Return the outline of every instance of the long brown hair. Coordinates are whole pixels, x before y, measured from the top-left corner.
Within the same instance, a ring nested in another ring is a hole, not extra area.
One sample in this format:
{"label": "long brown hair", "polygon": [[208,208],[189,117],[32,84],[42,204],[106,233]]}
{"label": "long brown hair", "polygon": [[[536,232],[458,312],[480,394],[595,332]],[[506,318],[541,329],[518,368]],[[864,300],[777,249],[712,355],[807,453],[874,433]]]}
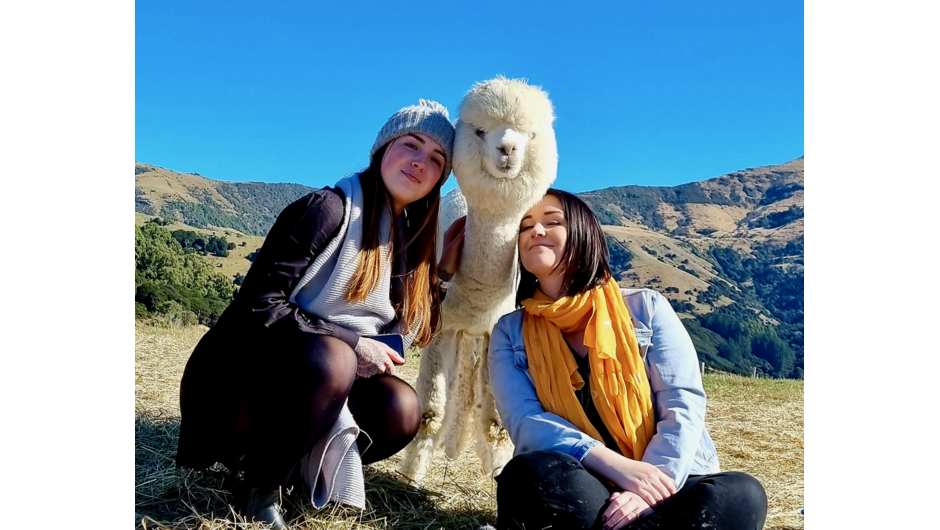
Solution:
{"label": "long brown hair", "polygon": [[[395,222],[390,223],[389,241],[393,253],[405,252],[408,271],[404,280],[405,290],[401,307],[396,308],[397,316],[404,322],[406,330],[411,330],[419,322],[415,335],[415,344],[422,347],[427,345],[438,332],[441,325],[436,254],[440,192],[444,179],[443,174],[427,196],[408,205],[403,211],[406,217],[404,241],[399,241],[398,231],[394,229]],[[381,277],[382,265],[380,246],[380,225],[381,213],[386,210],[394,220],[393,202],[381,176],[381,161],[390,142],[375,152],[368,168],[359,174],[363,193],[363,242],[357,267],[346,289],[345,298],[350,303],[363,302],[377,286]]]}
{"label": "long brown hair", "polygon": [[[556,197],[562,205],[563,213],[568,225],[566,247],[556,268],[564,267],[561,292],[565,296],[570,296],[605,284],[612,275],[609,265],[609,251],[604,233],[599,221],[587,204],[573,194],[550,187],[546,194]],[[536,277],[524,268],[520,256],[518,264],[521,272],[521,278],[516,295],[516,305],[521,307],[521,301],[533,296],[538,285]]]}

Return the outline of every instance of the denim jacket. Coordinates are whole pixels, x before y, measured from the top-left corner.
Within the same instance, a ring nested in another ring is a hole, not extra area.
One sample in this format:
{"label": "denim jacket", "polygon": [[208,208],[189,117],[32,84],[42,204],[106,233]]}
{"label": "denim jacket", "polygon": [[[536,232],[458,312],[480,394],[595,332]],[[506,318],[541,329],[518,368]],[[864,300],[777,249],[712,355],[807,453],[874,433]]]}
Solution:
{"label": "denim jacket", "polygon": [[[658,292],[647,289],[622,289],[624,300],[633,321],[641,354],[644,359],[655,411],[656,431],[647,447],[642,460],[655,466],[675,481],[677,488],[681,488],[689,475],[716,473],[719,469],[717,454],[704,422],[706,402],[697,356],[690,337],[666,298]],[[498,412],[515,445],[515,454],[537,450],[552,450],[568,454],[581,460],[596,446],[603,443],[592,438],[558,415],[545,411],[539,399],[530,373],[522,333],[523,308],[502,317],[495,326],[489,348],[489,372]]]}

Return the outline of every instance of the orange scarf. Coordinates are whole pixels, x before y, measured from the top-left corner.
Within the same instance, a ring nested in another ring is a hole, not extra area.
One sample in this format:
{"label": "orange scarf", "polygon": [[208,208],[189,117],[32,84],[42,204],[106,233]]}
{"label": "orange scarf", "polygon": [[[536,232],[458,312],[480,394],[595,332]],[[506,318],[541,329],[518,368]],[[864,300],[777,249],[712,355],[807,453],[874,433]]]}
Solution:
{"label": "orange scarf", "polygon": [[553,300],[538,289],[532,298],[524,300],[523,337],[530,368],[538,396],[545,410],[559,415],[596,440],[603,439],[588,419],[574,392],[584,387],[584,381],[577,370],[577,365],[562,333],[584,329],[584,345],[588,347],[593,401],[604,424],[617,443],[621,454],[639,461],[656,429],[650,389],[631,318],[616,282],[608,280],[604,285],[575,295]]}

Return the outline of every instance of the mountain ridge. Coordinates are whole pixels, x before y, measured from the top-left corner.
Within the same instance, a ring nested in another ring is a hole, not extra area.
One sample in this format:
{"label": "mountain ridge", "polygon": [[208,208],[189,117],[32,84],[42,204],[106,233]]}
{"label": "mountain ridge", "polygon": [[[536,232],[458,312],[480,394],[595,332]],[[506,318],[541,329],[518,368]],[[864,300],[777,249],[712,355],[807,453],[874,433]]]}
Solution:
{"label": "mountain ridge", "polygon": [[264,236],[270,228],[280,211],[294,200],[316,189],[304,185],[288,183],[232,182],[205,178],[197,173],[182,173],[149,164],[135,162],[135,212],[172,219],[197,228],[230,228],[255,236]]}
{"label": "mountain ridge", "polygon": [[[748,374],[755,367],[762,373],[785,377],[803,377],[803,239],[804,157],[783,164],[749,168],[706,180],[668,187],[616,186],[577,194],[591,207],[601,221],[611,250],[611,267],[615,278],[622,287],[653,288],[665,295],[685,323],[701,359],[714,368]],[[262,239],[284,206],[315,189],[297,184],[234,183],[174,171],[139,162],[135,163],[135,209],[140,224],[157,215],[169,222],[205,230],[233,230]],[[245,274],[251,261],[241,258],[209,258],[229,276]],[[238,254],[248,254],[252,249],[239,247]]]}

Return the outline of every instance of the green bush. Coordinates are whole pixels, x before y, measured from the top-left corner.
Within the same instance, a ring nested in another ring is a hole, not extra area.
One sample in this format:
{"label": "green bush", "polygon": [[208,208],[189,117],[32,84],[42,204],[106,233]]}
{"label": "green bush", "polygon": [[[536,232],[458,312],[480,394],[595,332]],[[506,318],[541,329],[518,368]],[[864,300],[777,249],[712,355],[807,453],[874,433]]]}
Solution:
{"label": "green bush", "polygon": [[668,299],[670,304],[676,312],[684,312],[689,313],[696,309],[694,305],[687,301],[674,300]]}
{"label": "green bush", "polygon": [[758,219],[753,220],[749,223],[751,227],[759,228],[775,228],[783,226],[798,219],[803,218],[804,212],[803,208],[793,205],[786,210],[772,213]]}
{"label": "green bush", "polygon": [[234,243],[227,242],[224,237],[220,238],[210,235],[200,234],[192,231],[180,230],[175,230],[171,234],[180,244],[184,251],[190,251],[204,254],[212,254],[221,257],[228,257],[228,251],[235,248]]}
{"label": "green bush", "polygon": [[[180,244],[169,231],[155,224],[147,224],[139,228],[135,227],[135,302],[151,315],[159,315],[171,321],[189,324],[199,322],[210,325],[217,319],[232,300],[236,288],[231,279],[215,271],[214,267],[197,254],[185,252]],[[135,314],[142,315],[143,311],[135,304]]]}

